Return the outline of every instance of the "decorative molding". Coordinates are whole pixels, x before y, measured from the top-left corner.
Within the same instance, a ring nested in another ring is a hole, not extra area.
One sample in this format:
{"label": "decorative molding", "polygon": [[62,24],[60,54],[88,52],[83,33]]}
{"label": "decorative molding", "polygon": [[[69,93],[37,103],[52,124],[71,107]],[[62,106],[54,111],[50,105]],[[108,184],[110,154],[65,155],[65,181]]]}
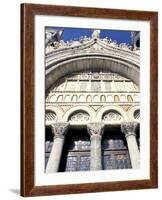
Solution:
{"label": "decorative molding", "polygon": [[91,137],[96,136],[102,136],[104,131],[104,123],[88,123],[87,126],[87,130],[89,134]]}
{"label": "decorative molding", "polygon": [[115,111],[110,111],[104,114],[102,118],[103,121],[121,121],[122,119],[122,118],[121,114],[114,110]]}
{"label": "decorative molding", "polygon": [[93,73],[89,72],[84,73],[86,72],[82,72],[80,73],[74,73],[73,76],[70,76],[65,79],[68,80],[106,80],[110,81],[114,80],[114,81],[116,80],[117,81],[121,80],[119,81],[123,81],[128,80],[126,81],[130,80],[126,78],[121,76],[116,73],[110,73],[112,72],[105,73],[103,72],[99,73],[97,72]]}
{"label": "decorative molding", "polygon": [[88,113],[81,111],[77,111],[79,112],[76,112],[70,116],[69,121],[72,122],[76,122],[89,121],[90,119],[90,117]]}
{"label": "decorative molding", "polygon": [[69,123],[53,123],[52,125],[51,123],[52,132],[54,136],[54,140],[56,138],[60,138],[64,139],[65,136],[67,132],[69,125]]}
{"label": "decorative molding", "polygon": [[62,40],[57,41],[53,41],[49,40],[49,43],[46,39],[46,54],[50,54],[52,52],[59,52],[71,50],[81,50],[94,49],[95,44],[97,44],[100,48],[100,49],[104,51],[113,50],[123,50],[127,52],[131,52],[133,55],[136,52],[132,51],[132,47],[125,43],[122,43],[118,44],[116,40],[112,40],[111,38],[104,37],[106,38],[100,38],[100,30],[94,30],[91,37],[83,36],[82,36],[78,39],[71,40],[66,42]]}
{"label": "decorative molding", "polygon": [[99,30],[93,30],[92,34],[92,38],[99,38],[100,34],[101,31]]}
{"label": "decorative molding", "polygon": [[104,106],[100,105],[90,105],[90,107],[94,109],[96,111],[97,111],[102,107]]}
{"label": "decorative molding", "polygon": [[138,124],[137,122],[123,122],[121,125],[121,133],[122,131],[125,135],[127,137],[131,135],[136,135],[136,131]]}
{"label": "decorative molding", "polygon": [[46,121],[49,122],[56,122],[57,121],[57,117],[55,113],[50,111],[47,111],[46,114]]}
{"label": "decorative molding", "polygon": [[128,111],[131,106],[125,105],[120,105],[120,107],[121,107],[126,111]]}
{"label": "decorative molding", "polygon": [[[64,111],[66,111],[73,107],[72,105],[60,105],[59,107]],[[63,101],[63,103],[64,103],[64,102]]]}

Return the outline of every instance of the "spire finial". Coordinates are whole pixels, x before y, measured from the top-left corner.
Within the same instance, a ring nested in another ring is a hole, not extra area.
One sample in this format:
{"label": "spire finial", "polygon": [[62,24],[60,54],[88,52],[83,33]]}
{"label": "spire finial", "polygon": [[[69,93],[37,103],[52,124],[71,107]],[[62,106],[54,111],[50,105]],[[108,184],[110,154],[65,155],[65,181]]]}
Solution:
{"label": "spire finial", "polygon": [[99,38],[100,34],[101,31],[99,29],[95,29],[91,31],[94,31],[92,33],[92,37],[95,38]]}

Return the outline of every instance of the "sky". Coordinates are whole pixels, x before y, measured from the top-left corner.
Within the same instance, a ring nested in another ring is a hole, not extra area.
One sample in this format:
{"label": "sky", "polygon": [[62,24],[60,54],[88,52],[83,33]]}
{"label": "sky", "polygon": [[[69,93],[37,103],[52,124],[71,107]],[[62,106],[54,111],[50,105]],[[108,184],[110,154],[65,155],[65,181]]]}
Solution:
{"label": "sky", "polygon": [[[54,27],[45,27],[49,29],[60,30],[64,30],[63,34],[61,39],[65,41],[65,42],[68,41],[76,39],[78,39],[82,36],[84,36],[91,37],[92,31],[92,29],[80,28],[72,28]],[[101,30],[100,34],[100,38],[104,38],[107,37],[113,39],[111,40],[116,40],[118,44],[122,43],[126,43],[130,45],[131,43],[131,31],[119,30],[109,30],[99,29]]]}

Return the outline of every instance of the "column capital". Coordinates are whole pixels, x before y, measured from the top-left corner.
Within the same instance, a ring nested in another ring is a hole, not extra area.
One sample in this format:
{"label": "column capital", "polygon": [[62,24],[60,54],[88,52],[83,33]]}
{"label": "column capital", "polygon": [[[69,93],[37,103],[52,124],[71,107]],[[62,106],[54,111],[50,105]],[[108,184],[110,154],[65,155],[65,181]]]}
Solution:
{"label": "column capital", "polygon": [[94,136],[100,136],[100,138],[103,134],[104,130],[104,123],[88,123],[87,126],[87,130],[89,134],[91,137]]}
{"label": "column capital", "polygon": [[138,124],[137,122],[123,122],[121,125],[121,132],[123,132],[124,133],[126,137],[130,135],[136,135],[136,131]]}
{"label": "column capital", "polygon": [[57,123],[53,123],[51,124],[52,132],[54,136],[54,138],[60,138],[64,139],[65,136],[69,127],[69,123],[59,122]]}

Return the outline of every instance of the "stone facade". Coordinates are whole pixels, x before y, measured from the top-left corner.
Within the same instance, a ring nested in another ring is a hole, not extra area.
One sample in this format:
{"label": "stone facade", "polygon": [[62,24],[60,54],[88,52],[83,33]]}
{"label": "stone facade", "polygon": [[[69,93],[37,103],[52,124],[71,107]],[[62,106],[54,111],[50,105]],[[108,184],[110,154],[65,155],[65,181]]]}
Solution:
{"label": "stone facade", "polygon": [[[46,164],[46,172],[50,173],[59,171],[59,167],[62,155],[66,145],[65,137],[68,137],[69,129],[76,129],[76,135],[78,130],[86,127],[90,145],[87,149],[89,148],[90,159],[86,161],[90,163],[90,170],[99,170],[103,169],[103,162],[102,155],[103,149],[102,145],[105,132],[114,127],[121,127],[118,131],[125,139],[126,144],[121,151],[125,152],[127,148],[132,168],[140,168],[140,163],[139,142],[136,134],[139,129],[140,111],[139,73],[140,69],[139,62],[140,58],[139,53],[139,48],[133,48],[125,44],[118,44],[110,39],[106,38],[100,39],[100,30],[95,30],[92,34],[92,38],[83,37],[76,41],[65,42],[60,40],[53,45],[47,45],[46,50],[46,126],[52,130],[53,139],[46,139],[46,143],[52,142]],[[124,163],[125,156],[117,154],[118,158]],[[105,150],[105,159],[110,151]],[[111,154],[116,155],[114,148]],[[111,138],[109,138],[109,144],[111,144]]]}

